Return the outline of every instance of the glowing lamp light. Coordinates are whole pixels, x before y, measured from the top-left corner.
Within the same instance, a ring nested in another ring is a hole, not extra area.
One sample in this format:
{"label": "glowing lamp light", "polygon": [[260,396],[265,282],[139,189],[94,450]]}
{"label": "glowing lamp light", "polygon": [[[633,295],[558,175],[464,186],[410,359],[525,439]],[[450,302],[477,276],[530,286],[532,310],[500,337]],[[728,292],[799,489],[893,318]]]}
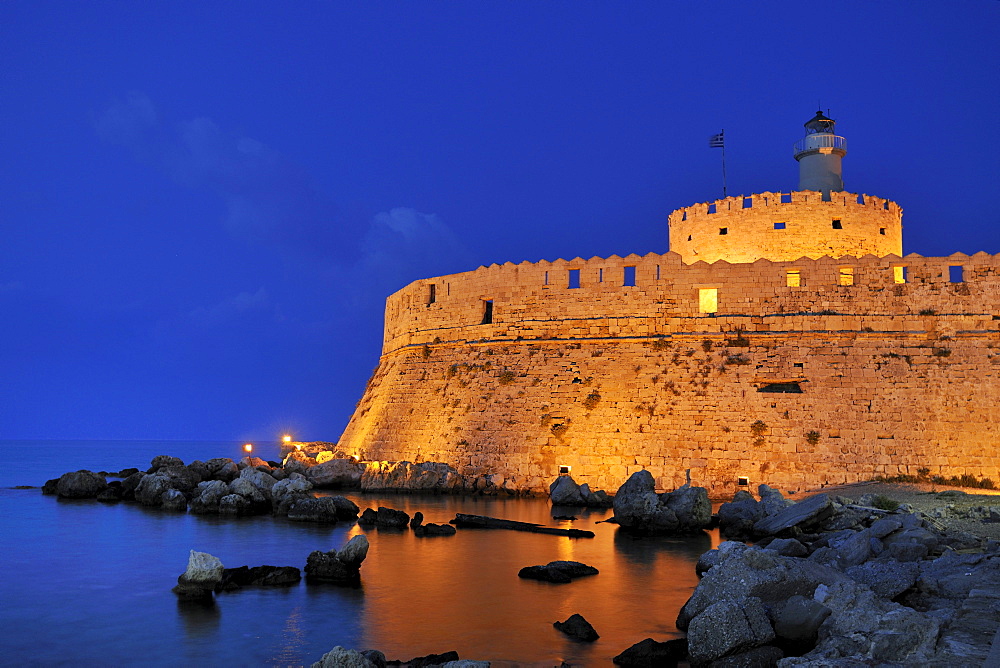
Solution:
{"label": "glowing lamp light", "polygon": [[251,443],[247,443],[243,445],[243,450],[248,453],[252,452],[253,450],[253,446]]}
{"label": "glowing lamp light", "polygon": [[285,443],[289,443],[291,442],[292,438],[291,436],[286,434],[282,437],[282,441]]}

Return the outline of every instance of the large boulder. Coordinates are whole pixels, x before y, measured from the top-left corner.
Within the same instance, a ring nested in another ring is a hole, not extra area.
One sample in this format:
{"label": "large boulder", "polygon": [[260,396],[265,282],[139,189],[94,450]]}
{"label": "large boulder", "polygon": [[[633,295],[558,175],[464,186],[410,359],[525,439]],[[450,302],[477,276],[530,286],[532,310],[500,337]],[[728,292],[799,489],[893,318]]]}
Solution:
{"label": "large boulder", "polygon": [[220,515],[239,516],[248,515],[252,514],[253,510],[250,500],[239,494],[231,493],[222,497],[219,502],[218,511]]}
{"label": "large boulder", "polygon": [[185,463],[179,458],[166,455],[158,455],[153,458],[151,462],[150,468],[146,473],[154,473],[161,468],[166,466],[183,467]]}
{"label": "large boulder", "polygon": [[222,498],[226,495],[230,493],[227,484],[220,480],[211,480],[201,482],[196,489],[196,495],[191,499],[190,508],[193,513],[202,514],[211,514],[219,512],[219,505]]}
{"label": "large boulder", "polygon": [[270,474],[257,469],[245,468],[240,472],[239,477],[248,481],[252,484],[267,497],[271,498],[271,490],[278,481]]}
{"label": "large boulder", "polygon": [[227,483],[239,475],[239,469],[235,462],[229,458],[212,458],[204,462],[209,471],[210,477],[216,480],[220,480]]}
{"label": "large boulder", "polygon": [[720,532],[732,540],[746,540],[752,538],[754,524],[764,516],[764,508],[748,491],[740,490],[734,496],[733,501],[721,505],[718,512]]}
{"label": "large boulder", "polygon": [[549,490],[549,495],[552,505],[579,506],[584,506],[585,502],[581,494],[579,485],[568,475],[561,475],[554,480],[550,485]]}
{"label": "large boulder", "polygon": [[206,553],[191,550],[186,571],[178,577],[178,583],[173,589],[174,593],[183,598],[202,599],[210,599],[214,589],[222,579],[224,568],[223,564],[218,558]]}
{"label": "large boulder", "polygon": [[161,494],[161,506],[164,510],[174,512],[186,512],[188,507],[188,501],[184,494],[178,490],[174,489],[170,489]]}
{"label": "large boulder", "polygon": [[691,620],[687,630],[688,650],[692,659],[697,662],[707,662],[765,645],[776,637],[765,608],[760,599],[752,596],[747,598],[722,600],[712,604]]}
{"label": "large boulder", "polygon": [[98,494],[107,488],[108,484],[105,477],[99,473],[85,470],[74,472],[66,473],[61,476],[56,484],[56,492],[60,498],[96,498]]}
{"label": "large boulder", "polygon": [[305,453],[299,450],[292,450],[285,458],[282,463],[282,467],[287,474],[294,473],[305,474],[309,468],[317,465],[317,461]]}
{"label": "large boulder", "polygon": [[373,525],[383,529],[404,529],[408,527],[410,518],[406,512],[400,510],[379,506],[377,511],[370,508],[366,509],[358,520],[358,524],[370,526]]}
{"label": "large boulder", "polygon": [[313,498],[310,491],[314,486],[303,475],[293,473],[287,478],[276,483],[271,489],[273,512],[277,515],[287,515],[291,507],[300,500]]}
{"label": "large boulder", "polygon": [[303,498],[296,501],[288,510],[287,515],[289,520],[315,522],[333,524],[338,521],[338,507],[332,497],[322,497],[320,498]]}
{"label": "large boulder", "polygon": [[648,471],[642,470],[633,474],[617,492],[613,502],[615,518],[620,526],[633,531],[650,534],[697,533],[711,524],[711,505],[705,488],[686,485],[673,492],[658,495],[655,490],[655,481]]}
{"label": "large boulder", "polygon": [[134,499],[145,506],[161,506],[164,493],[172,489],[171,481],[167,476],[156,474],[144,474],[134,491]]}
{"label": "large boulder", "polygon": [[365,466],[350,459],[332,459],[304,470],[304,474],[313,485],[318,488],[348,488],[355,489],[361,486],[362,472]]}
{"label": "large boulder", "polygon": [[754,534],[758,536],[783,535],[793,529],[805,531],[818,527],[822,522],[834,514],[835,509],[831,500],[827,494],[820,494],[783,508],[771,515],[766,516],[756,522],[753,528]]}
{"label": "large boulder", "polygon": [[663,642],[654,641],[651,637],[633,645],[612,659],[614,664],[626,668],[659,668],[667,666],[675,666],[687,656],[687,642],[685,638],[681,638]]}

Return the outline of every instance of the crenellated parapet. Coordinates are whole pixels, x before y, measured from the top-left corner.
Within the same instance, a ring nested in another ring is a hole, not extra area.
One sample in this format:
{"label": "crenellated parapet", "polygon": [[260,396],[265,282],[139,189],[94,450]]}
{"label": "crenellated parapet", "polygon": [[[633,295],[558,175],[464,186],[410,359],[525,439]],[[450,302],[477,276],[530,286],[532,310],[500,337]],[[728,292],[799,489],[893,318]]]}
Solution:
{"label": "crenellated parapet", "polygon": [[859,328],[883,320],[878,328],[907,328],[907,322],[922,311],[956,314],[977,314],[989,318],[1000,313],[1000,255],[957,253],[947,257],[885,256],[800,258],[779,263],[764,259],[751,263],[705,262],[685,264],[678,253],[617,257],[495,264],[468,272],[416,281],[390,296],[386,303],[384,353],[410,346],[446,341],[521,340],[615,336],[649,336],[668,331],[678,319],[772,318],[784,314],[841,314],[859,318]]}
{"label": "crenellated parapet", "polygon": [[726,261],[733,263],[747,263],[762,259],[786,261],[804,257],[817,258],[827,255],[832,257],[873,255],[879,257],[902,254],[902,208],[893,201],[869,195],[839,192],[798,191],[789,193],[768,192],[727,198],[677,209],[668,217],[670,250],[681,255],[685,263]]}

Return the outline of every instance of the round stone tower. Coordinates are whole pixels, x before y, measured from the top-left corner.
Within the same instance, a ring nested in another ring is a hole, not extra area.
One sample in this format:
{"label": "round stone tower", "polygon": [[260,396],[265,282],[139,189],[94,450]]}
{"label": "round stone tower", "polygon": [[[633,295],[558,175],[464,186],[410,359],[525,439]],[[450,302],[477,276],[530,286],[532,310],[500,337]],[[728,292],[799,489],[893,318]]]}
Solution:
{"label": "round stone tower", "polygon": [[803,257],[809,258],[874,255],[878,257],[902,254],[902,209],[894,202],[877,197],[843,192],[841,161],[846,152],[846,140],[834,133],[834,121],[819,112],[805,126],[807,135],[794,145],[794,156],[800,167],[799,191],[788,193],[770,192],[732,197],[675,210],[669,217],[669,250],[680,254],[685,263],[725,261],[732,263],[747,263],[762,259],[774,261],[793,261]]}

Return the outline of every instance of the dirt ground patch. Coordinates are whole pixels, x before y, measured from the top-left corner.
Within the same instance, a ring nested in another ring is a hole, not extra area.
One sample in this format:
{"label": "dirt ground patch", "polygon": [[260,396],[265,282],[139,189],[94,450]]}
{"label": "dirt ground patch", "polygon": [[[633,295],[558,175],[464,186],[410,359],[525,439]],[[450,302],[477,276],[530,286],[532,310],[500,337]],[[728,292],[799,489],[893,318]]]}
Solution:
{"label": "dirt ground patch", "polygon": [[[899,483],[865,482],[846,485],[828,486],[793,495],[788,498],[798,500],[822,493],[856,499],[867,494],[883,495],[926,514],[938,508],[946,508],[950,506],[959,512],[977,506],[989,506],[1000,507],[1000,490],[987,490],[946,486],[929,483]],[[1000,521],[980,520],[945,517],[933,518],[948,529],[964,531],[995,540],[1000,540]],[[940,493],[958,491],[957,495]]]}

